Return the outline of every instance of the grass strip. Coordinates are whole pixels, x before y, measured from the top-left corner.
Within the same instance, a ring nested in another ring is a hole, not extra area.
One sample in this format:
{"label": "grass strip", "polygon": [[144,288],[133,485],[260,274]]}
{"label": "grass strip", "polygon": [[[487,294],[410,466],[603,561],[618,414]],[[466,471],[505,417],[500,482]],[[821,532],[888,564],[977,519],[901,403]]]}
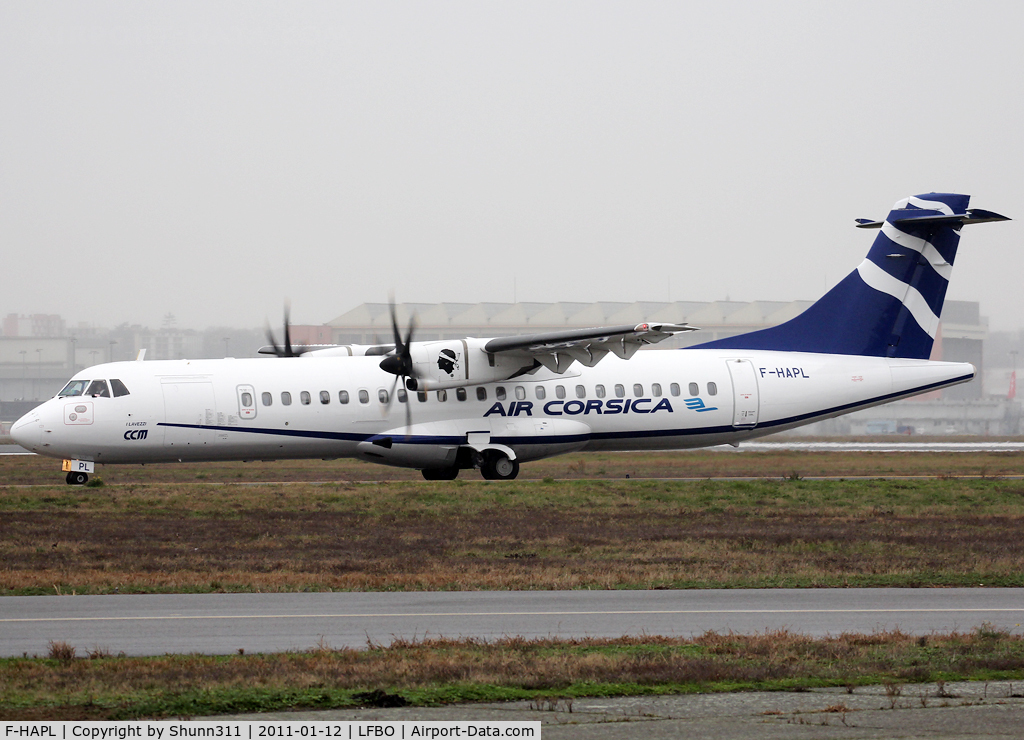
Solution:
{"label": "grass strip", "polygon": [[487,482],[382,482],[378,484],[198,485],[194,483],[118,484],[97,489],[0,486],[0,595],[254,591],[684,588],[898,586],[1024,586],[1024,480],[947,478],[939,480],[809,480],[787,479],[676,481],[598,480]]}
{"label": "grass strip", "polygon": [[334,649],[322,644],[307,652],[222,656],[174,655],[147,658],[115,656],[99,649],[79,658],[73,646],[52,642],[49,657],[0,660],[0,720],[68,720],[178,717],[309,708],[435,706],[449,703],[754,690],[790,691],[839,685],[851,692],[864,685],[941,682],[961,680],[1024,680],[1024,637],[985,626],[971,632],[915,636],[896,631],[814,638],[779,630],[750,636],[710,632],[690,639],[655,637],[568,640],[508,638],[492,642],[469,640],[398,641],[388,646],[370,644],[366,650]]}

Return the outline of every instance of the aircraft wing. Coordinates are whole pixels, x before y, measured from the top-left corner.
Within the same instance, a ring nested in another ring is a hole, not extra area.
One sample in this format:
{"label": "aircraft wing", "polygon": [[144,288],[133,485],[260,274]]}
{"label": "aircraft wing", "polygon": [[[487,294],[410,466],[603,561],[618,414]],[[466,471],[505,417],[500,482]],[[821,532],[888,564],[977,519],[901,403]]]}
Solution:
{"label": "aircraft wing", "polygon": [[531,359],[556,373],[563,373],[575,360],[590,368],[610,352],[623,359],[628,359],[643,345],[654,344],[678,333],[699,330],[694,326],[664,323],[642,324],[567,330],[540,334],[515,336],[490,339],[483,347],[485,352]]}
{"label": "aircraft wing", "polygon": [[[294,356],[297,356],[311,352],[335,348],[340,345],[323,344],[311,345],[296,344],[290,346]],[[257,351],[258,354],[274,355],[281,355],[280,349],[275,346],[262,346]]]}

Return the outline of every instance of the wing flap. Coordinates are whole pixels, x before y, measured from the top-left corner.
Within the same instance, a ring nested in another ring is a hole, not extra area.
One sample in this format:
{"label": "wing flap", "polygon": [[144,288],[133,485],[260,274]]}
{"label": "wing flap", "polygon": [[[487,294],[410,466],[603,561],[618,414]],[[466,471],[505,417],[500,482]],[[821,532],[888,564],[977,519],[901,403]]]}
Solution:
{"label": "wing flap", "polygon": [[684,324],[644,323],[643,324],[568,330],[532,335],[495,338],[488,341],[482,349],[491,354],[505,354],[534,359],[552,372],[563,373],[576,361],[588,367],[593,367],[610,352],[623,359],[629,359],[642,346],[656,343],[682,332],[695,331],[699,328]]}

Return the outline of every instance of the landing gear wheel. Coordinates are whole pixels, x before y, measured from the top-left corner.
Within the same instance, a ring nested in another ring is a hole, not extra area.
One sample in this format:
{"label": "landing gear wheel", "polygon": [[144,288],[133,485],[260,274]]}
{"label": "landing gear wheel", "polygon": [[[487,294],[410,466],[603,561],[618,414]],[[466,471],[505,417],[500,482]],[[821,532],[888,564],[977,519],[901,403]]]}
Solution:
{"label": "landing gear wheel", "polygon": [[429,481],[442,480],[455,480],[459,472],[459,468],[455,466],[444,468],[434,468],[424,469],[421,471],[424,479]]}
{"label": "landing gear wheel", "polygon": [[66,477],[66,483],[69,485],[85,485],[88,480],[88,475],[83,472],[74,471],[68,473]]}
{"label": "landing gear wheel", "polygon": [[483,478],[489,480],[512,480],[517,477],[519,470],[519,465],[518,461],[512,460],[503,454],[500,454],[496,456],[488,457],[480,468]]}

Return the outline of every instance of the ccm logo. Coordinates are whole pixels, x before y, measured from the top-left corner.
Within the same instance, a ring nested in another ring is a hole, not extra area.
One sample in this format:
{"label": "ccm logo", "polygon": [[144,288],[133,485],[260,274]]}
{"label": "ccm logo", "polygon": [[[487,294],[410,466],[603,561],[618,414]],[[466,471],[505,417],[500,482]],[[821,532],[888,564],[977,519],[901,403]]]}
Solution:
{"label": "ccm logo", "polygon": [[127,430],[123,435],[125,440],[143,440],[147,438],[148,433],[148,429]]}

